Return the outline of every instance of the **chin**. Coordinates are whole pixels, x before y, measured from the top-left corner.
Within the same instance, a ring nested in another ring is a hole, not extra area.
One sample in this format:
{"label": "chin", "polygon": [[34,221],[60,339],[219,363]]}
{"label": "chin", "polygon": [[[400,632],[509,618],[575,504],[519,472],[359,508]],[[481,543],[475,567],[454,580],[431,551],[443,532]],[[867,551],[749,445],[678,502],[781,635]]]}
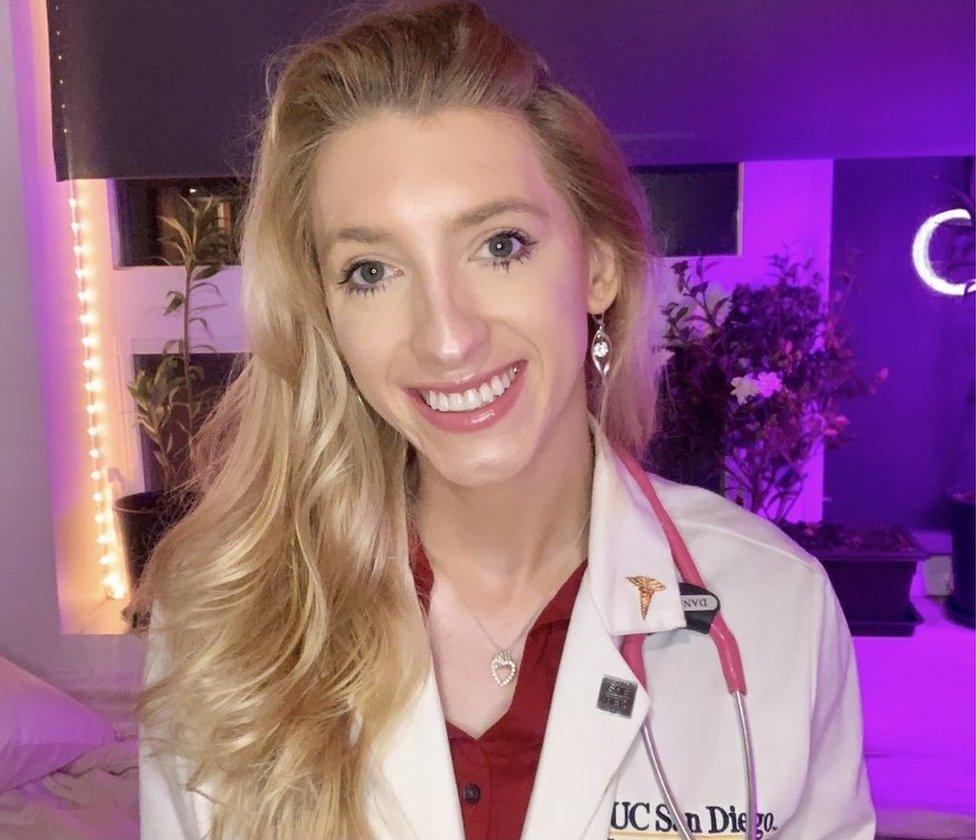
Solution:
{"label": "chin", "polygon": [[459,440],[460,446],[452,447],[452,452],[440,452],[432,456],[424,453],[431,466],[448,481],[459,486],[473,488],[507,480],[519,474],[525,467],[526,455],[524,447],[525,437],[513,434],[517,439],[500,439],[482,445],[470,440]]}

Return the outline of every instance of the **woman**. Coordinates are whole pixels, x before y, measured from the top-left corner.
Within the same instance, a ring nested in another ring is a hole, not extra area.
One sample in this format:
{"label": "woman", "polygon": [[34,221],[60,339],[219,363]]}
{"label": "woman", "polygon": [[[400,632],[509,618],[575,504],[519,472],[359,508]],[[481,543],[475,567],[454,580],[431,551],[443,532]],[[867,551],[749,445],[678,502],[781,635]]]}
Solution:
{"label": "woman", "polygon": [[[253,354],[205,429],[195,453],[197,505],[159,544],[137,599],[153,611],[142,713],[142,838],[297,839],[369,837],[504,840],[674,836],[678,822],[655,781],[639,730],[650,710],[660,756],[690,832],[746,837],[747,802],[737,721],[710,639],[689,631],[669,540],[625,459],[642,451],[654,428],[658,372],[652,352],[658,306],[645,200],[607,130],[583,103],[551,80],[545,63],[496,26],[471,2],[376,10],[328,38],[297,47],[279,75],[263,133],[243,229],[244,304]],[[758,796],[754,837],[873,839],[874,817],[864,770],[856,670],[846,624],[822,567],[769,523],[713,493],[647,474],[738,639],[749,691]],[[627,634],[651,634],[638,650],[651,694],[618,649]]]}

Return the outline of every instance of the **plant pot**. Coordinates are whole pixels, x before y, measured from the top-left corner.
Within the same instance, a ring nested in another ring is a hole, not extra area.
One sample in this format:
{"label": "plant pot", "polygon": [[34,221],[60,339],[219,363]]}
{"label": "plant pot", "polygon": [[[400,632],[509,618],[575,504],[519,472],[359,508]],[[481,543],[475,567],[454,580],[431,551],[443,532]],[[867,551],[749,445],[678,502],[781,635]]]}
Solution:
{"label": "plant pot", "polygon": [[945,613],[950,620],[970,628],[976,627],[976,560],[976,495],[972,490],[966,491],[950,490],[950,528],[952,539],[953,588],[945,603]]}
{"label": "plant pot", "polygon": [[114,502],[113,509],[116,515],[124,554],[130,589],[137,587],[152,551],[162,534],[170,523],[159,508],[160,493],[156,490],[122,496]]}
{"label": "plant pot", "polygon": [[911,636],[922,619],[910,600],[911,584],[919,561],[925,558],[925,551],[907,530],[898,526],[870,529],[859,529],[829,524],[783,523],[779,526],[802,546],[819,559],[828,575],[845,615],[852,636]]}

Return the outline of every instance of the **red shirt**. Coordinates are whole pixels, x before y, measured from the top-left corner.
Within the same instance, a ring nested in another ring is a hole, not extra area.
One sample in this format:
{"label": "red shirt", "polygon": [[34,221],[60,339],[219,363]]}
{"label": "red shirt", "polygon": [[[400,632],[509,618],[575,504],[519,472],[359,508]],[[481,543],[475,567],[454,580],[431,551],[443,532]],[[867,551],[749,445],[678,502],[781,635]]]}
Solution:
{"label": "red shirt", "polygon": [[[533,786],[557,673],[572,610],[586,565],[585,559],[567,579],[539,615],[528,633],[518,671],[513,699],[505,714],[478,738],[472,737],[449,721],[445,721],[457,784],[466,840],[519,840]],[[426,612],[433,584],[433,570],[418,539],[413,552],[413,575],[422,608]]]}

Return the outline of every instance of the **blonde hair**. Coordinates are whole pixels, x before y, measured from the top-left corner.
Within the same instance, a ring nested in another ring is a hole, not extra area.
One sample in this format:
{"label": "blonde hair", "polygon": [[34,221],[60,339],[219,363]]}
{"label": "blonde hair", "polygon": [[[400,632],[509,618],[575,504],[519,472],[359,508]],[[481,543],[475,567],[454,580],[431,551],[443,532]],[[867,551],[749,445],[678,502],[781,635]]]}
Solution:
{"label": "blonde hair", "polygon": [[409,572],[406,519],[412,491],[409,442],[360,400],[337,348],[316,263],[310,207],[313,160],[324,139],[379,108],[422,116],[450,106],[502,108],[521,116],[531,130],[547,173],[588,237],[599,237],[613,249],[622,284],[604,322],[614,344],[612,367],[604,383],[587,359],[587,401],[609,439],[640,456],[654,429],[659,376],[650,339],[658,321],[654,290],[656,271],[646,198],[605,126],[581,100],[552,81],[546,62],[490,20],[476,2],[399,3],[361,13],[335,33],[286,50],[262,128],[242,228],[243,305],[252,353],[193,442],[189,512],[158,541],[131,608],[159,607],[169,664],[164,676],[141,693],[137,707],[145,728],[193,769],[188,786],[211,785],[213,840],[234,836],[248,839],[371,838],[366,797],[384,737],[427,675],[429,647]]}

